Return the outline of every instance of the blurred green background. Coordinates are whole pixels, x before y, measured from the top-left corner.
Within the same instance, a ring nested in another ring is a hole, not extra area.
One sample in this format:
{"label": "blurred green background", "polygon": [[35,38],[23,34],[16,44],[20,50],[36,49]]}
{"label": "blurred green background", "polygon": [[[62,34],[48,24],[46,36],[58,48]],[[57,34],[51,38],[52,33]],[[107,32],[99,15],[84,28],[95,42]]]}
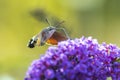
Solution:
{"label": "blurred green background", "polygon": [[37,8],[41,8],[47,12],[47,14],[51,14],[55,16],[61,20],[64,20],[68,33],[70,30],[70,36],[73,38],[79,38],[84,35],[85,36],[91,36],[94,38],[98,39],[99,43],[103,42],[116,44],[120,47],[120,0],[0,0],[0,37],[1,35],[0,42],[0,80],[23,80],[29,65],[30,65],[32,61],[38,58],[39,58],[40,54],[44,54],[45,52],[49,46],[46,45],[42,47],[37,47],[33,49],[29,49],[26,45],[27,45],[29,39],[48,25],[42,22],[38,21],[29,14],[29,11]]}

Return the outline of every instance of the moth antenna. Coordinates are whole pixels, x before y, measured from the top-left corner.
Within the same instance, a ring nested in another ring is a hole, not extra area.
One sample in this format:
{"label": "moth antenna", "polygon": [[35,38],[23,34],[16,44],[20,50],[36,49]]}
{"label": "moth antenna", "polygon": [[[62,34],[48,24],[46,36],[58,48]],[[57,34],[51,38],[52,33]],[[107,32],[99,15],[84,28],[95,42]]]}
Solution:
{"label": "moth antenna", "polygon": [[45,19],[49,26],[51,26],[51,24],[48,19],[47,17],[46,19]]}
{"label": "moth antenna", "polygon": [[57,27],[66,21],[62,21],[58,23],[55,27]]}

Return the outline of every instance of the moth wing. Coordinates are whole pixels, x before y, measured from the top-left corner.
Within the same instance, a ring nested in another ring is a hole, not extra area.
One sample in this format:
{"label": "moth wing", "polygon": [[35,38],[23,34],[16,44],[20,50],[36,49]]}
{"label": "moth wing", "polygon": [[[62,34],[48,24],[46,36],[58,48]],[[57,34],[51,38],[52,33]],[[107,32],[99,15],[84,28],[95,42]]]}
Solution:
{"label": "moth wing", "polygon": [[68,39],[64,34],[58,31],[55,31],[51,37],[45,42],[48,44],[57,45],[59,43],[57,42],[63,41]]}
{"label": "moth wing", "polygon": [[67,38],[67,39],[71,38],[67,35],[69,34],[66,32],[64,28],[56,28],[56,32],[57,32],[62,35],[62,36]]}
{"label": "moth wing", "polygon": [[47,12],[45,12],[45,10],[38,8],[30,11],[30,15],[32,16],[37,20],[41,22],[46,22]]}

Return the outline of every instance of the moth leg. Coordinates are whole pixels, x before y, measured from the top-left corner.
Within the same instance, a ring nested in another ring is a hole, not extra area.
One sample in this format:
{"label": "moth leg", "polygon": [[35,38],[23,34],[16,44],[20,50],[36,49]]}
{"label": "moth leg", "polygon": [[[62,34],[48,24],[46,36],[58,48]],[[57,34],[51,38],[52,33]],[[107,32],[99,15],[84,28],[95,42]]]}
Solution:
{"label": "moth leg", "polygon": [[46,19],[45,19],[49,26],[51,26],[51,24],[48,19],[47,17]]}

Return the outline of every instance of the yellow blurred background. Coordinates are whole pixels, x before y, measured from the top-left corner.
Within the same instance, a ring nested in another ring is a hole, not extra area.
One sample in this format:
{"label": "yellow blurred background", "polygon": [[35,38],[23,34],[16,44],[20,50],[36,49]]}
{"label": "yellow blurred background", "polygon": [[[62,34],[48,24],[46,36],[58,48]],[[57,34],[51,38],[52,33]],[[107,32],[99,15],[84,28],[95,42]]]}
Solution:
{"label": "yellow blurred background", "polygon": [[47,13],[47,14],[51,14],[55,16],[61,20],[65,21],[66,28],[70,31],[70,36],[73,38],[79,38],[82,36],[91,36],[94,38],[98,39],[99,43],[103,42],[117,44],[119,47],[120,45],[120,0],[0,0],[0,37],[1,35],[0,42],[0,80],[23,80],[29,65],[30,65],[32,61],[39,58],[40,54],[44,54],[47,49],[49,46],[46,45],[41,47],[37,47],[33,49],[30,49],[26,46],[29,40],[32,36],[36,34],[48,25],[42,22],[38,21],[29,14],[29,11],[38,8],[40,8],[48,12]]}

